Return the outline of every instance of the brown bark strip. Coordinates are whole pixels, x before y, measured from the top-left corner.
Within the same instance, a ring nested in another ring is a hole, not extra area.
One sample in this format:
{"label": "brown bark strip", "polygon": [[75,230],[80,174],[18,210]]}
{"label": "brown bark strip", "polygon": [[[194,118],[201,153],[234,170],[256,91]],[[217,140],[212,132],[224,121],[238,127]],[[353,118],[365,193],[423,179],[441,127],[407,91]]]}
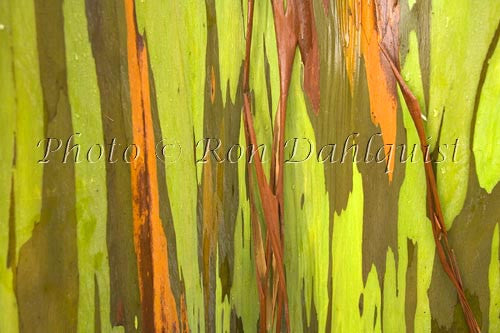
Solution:
{"label": "brown bark strip", "polygon": [[[271,172],[271,178],[269,184],[265,176],[260,156],[256,154],[255,167],[258,187],[267,231],[265,259],[263,254],[264,248],[256,214],[254,197],[250,186],[249,191],[250,195],[253,235],[256,254],[257,276],[261,315],[260,330],[269,329],[275,323],[277,332],[281,330],[281,319],[284,312],[287,330],[290,330],[284,263],[283,259],[284,243],[283,223],[284,217],[283,186],[284,146],[285,133],[286,107],[288,94],[296,48],[299,47],[305,71],[304,82],[304,89],[316,113],[319,109],[320,98],[319,91],[319,51],[312,2],[308,0],[288,0],[286,11],[282,0],[272,0],[273,11],[277,42],[280,79],[280,94],[279,105],[274,126]],[[249,86],[250,54],[252,33],[254,1],[248,0],[248,16],[246,40],[246,55],[244,65],[243,87],[244,101],[243,111],[246,141],[253,147],[258,147],[251,114],[250,90]],[[251,171],[247,170],[247,175],[251,180]],[[274,319],[271,323],[269,315]]]}
{"label": "brown bark strip", "polygon": [[[267,309],[266,298],[268,300],[266,287],[267,285],[267,268],[262,236],[260,224],[258,220],[252,191],[249,189],[249,197],[251,211],[250,215],[252,230],[252,239],[253,241],[255,254],[256,278],[258,288],[258,292],[260,308],[260,315],[259,328],[260,332],[265,332],[267,324]],[[249,184],[252,184],[252,178],[250,173],[249,176]]]}
{"label": "brown bark strip", "polygon": [[[77,230],[75,192],[75,170],[73,162],[65,164],[55,160],[43,166],[42,199],[40,217],[33,229],[30,239],[21,246],[14,275],[19,318],[19,332],[77,332],[79,287],[77,243]],[[41,85],[43,94],[44,122],[44,138],[67,138],[74,133],[67,85],[63,6],[63,0],[35,0],[34,4],[35,14],[35,22],[26,22],[26,24],[35,24]],[[72,152],[69,161],[74,158]],[[17,205],[24,204],[18,201]]]}
{"label": "brown bark strip", "polygon": [[[11,180],[10,202],[8,228],[8,241],[7,264],[7,268],[14,268],[16,261],[16,244],[15,221],[15,198],[14,187],[15,189],[14,177],[12,177]],[[15,268],[13,271],[15,272]]]}
{"label": "brown bark strip", "polygon": [[[217,287],[213,284],[213,276],[214,272],[210,268],[215,266],[217,253],[217,239],[219,223],[221,217],[218,196],[214,195],[214,191],[221,190],[221,187],[215,190],[213,182],[213,169],[212,160],[208,160],[203,167],[202,185],[203,194],[202,205],[203,209],[202,244],[202,255],[203,263],[202,276],[204,295],[204,301],[205,309],[208,309],[211,303],[215,304],[215,297],[210,291]],[[205,311],[205,321],[207,324],[210,320],[209,311]],[[215,168],[215,173],[218,172],[218,164]]]}
{"label": "brown bark strip", "polygon": [[[282,253],[282,245],[280,240],[278,205],[276,197],[272,192],[271,188],[266,179],[259,154],[255,155],[255,168],[257,177],[257,181],[264,214],[264,219],[266,224],[273,253],[278,263],[278,273],[280,293],[283,299],[287,300],[285,281],[285,276]],[[248,0],[248,16],[246,40],[246,53],[244,65],[243,91],[244,97],[244,121],[246,141],[254,147],[258,147],[252,119],[250,98],[249,83],[250,55],[253,23],[253,14],[254,4],[253,0]],[[266,311],[262,311],[265,306],[267,308],[267,301],[261,298],[261,332],[265,331],[265,327],[263,323],[266,317]],[[267,280],[264,284],[258,276],[257,281],[259,286],[259,290],[267,290]],[[251,206],[254,205],[252,194],[249,195],[252,200]],[[251,182],[248,192],[252,193]],[[266,292],[266,298],[269,298],[269,292]],[[287,325],[289,325],[288,315],[286,315],[287,319]],[[255,209],[252,210],[255,220]],[[269,271],[269,263],[266,263],[267,268]],[[247,170],[247,174],[250,174],[251,170]],[[256,235],[256,231],[255,228],[253,234]],[[256,241],[254,236],[254,244]],[[266,273],[266,281],[268,276]],[[266,304],[262,305],[263,301]],[[280,321],[278,315],[278,322]]]}
{"label": "brown bark strip", "polygon": [[357,76],[358,69],[359,41],[359,37],[358,33],[361,22],[361,0],[337,0],[336,3],[338,8],[337,12],[340,28],[340,36],[343,50],[345,66],[350,87],[351,93],[352,95],[354,93],[355,85],[355,80]]}
{"label": "brown bark strip", "polygon": [[[310,101],[316,114],[319,110],[320,101],[319,76],[319,50],[316,31],[313,6],[311,0],[291,0],[287,2],[287,9],[284,8],[284,2],[280,0],[272,0],[273,11],[278,52],[278,59],[280,78],[280,95],[274,128],[274,136],[272,153],[273,157],[271,167],[271,187],[278,203],[279,223],[276,227],[280,232],[280,238],[281,254],[284,249],[284,233],[283,229],[284,221],[283,178],[285,129],[287,101],[296,48],[298,46],[304,66],[304,90]],[[277,329],[280,330],[282,308],[284,307],[287,325],[289,330],[288,313],[288,306],[285,293],[277,297],[278,304],[277,321]],[[275,256],[277,268],[284,264]]]}
{"label": "brown bark strip", "polygon": [[425,150],[428,145],[423,124],[421,117],[422,113],[417,99],[406,84],[400,73],[399,67],[396,66],[383,46],[380,44],[380,48],[390,65],[396,79],[400,87],[406,104],[418,133],[424,158],[424,164],[427,181],[427,194],[428,214],[432,222],[433,233],[439,258],[444,270],[457,290],[457,292],[465,317],[470,332],[480,332],[480,328],[475,318],[465,294],[464,288],[454,253],[449,244],[446,228],[443,217],[434,173],[431,164],[425,161]]}
{"label": "brown bark strip", "polygon": [[143,330],[147,332],[166,332],[179,331],[179,323],[176,304],[170,285],[168,268],[167,241],[160,218],[159,199],[155,153],[155,143],[150,101],[150,92],[147,51],[143,38],[137,31],[135,20],[135,8],[133,0],[125,0],[125,9],[127,28],[128,71],[129,77],[131,107],[132,111],[133,142],[140,150],[131,165],[131,174],[133,205],[134,235],[134,242],[138,265]]}
{"label": "brown bark strip", "polygon": [[[118,142],[127,142],[132,135],[131,130],[127,125],[131,116],[126,91],[129,85],[128,79],[121,69],[127,60],[125,21],[124,7],[122,2],[116,2],[97,0],[85,0],[88,26],[88,33],[96,66],[98,84],[100,95],[107,98],[100,98],[101,106],[101,117],[103,126],[104,142],[110,143],[114,138]],[[110,270],[111,322],[113,326],[124,326],[126,332],[135,331],[135,317],[140,315],[140,308],[137,266],[137,262],[129,259],[135,257],[133,234],[132,204],[132,193],[130,167],[127,163],[105,163],[106,169],[107,221],[107,242]],[[105,156],[109,156],[112,148],[105,144]]]}

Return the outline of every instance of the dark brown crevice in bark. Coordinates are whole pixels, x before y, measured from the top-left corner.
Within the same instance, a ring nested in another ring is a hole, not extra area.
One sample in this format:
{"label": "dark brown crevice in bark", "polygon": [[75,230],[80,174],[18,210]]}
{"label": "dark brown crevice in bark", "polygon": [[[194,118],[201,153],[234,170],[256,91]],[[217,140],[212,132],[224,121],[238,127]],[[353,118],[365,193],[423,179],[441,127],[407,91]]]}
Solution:
{"label": "dark brown crevice in bark", "polygon": [[[15,200],[14,189],[15,185],[14,178],[12,175],[11,181],[10,202],[8,228],[8,233],[9,237],[7,247],[8,245],[6,268],[15,268],[16,262],[16,243],[15,220]],[[15,269],[13,269],[13,270],[15,274]]]}
{"label": "dark brown crevice in bark", "polygon": [[[10,172],[11,181],[10,194],[10,200],[8,228],[7,260],[6,264],[7,268],[11,268],[15,268],[17,259],[16,256],[16,237],[15,202],[15,180],[14,173]],[[17,157],[17,140],[16,133],[14,130],[13,137],[13,146],[12,150],[13,154],[12,159],[12,170],[16,169]],[[13,269],[13,282],[15,280],[16,269]],[[14,64],[12,61],[12,67]],[[13,73],[14,71],[13,67],[12,69]]]}
{"label": "dark brown crevice in bark", "polygon": [[94,273],[94,287],[95,285],[94,292],[94,332],[97,333],[101,333],[102,331],[102,326],[100,312],[100,301],[99,286],[97,278],[97,277]]}
{"label": "dark brown crevice in bark", "polygon": [[494,53],[497,48],[500,35],[500,22],[499,22],[493,38],[490,43],[485,59],[484,59],[480,75],[480,79],[476,91],[474,107],[473,111],[473,115],[471,123],[471,146],[473,145],[473,141],[475,132],[475,127],[478,109],[483,87],[485,82],[486,77],[491,59]]}
{"label": "dark brown crevice in bark", "polygon": [[[125,26],[123,5],[121,1],[112,1],[86,0],[86,12],[90,42],[96,66],[98,85],[101,97],[101,116],[103,127],[106,157],[110,154],[112,140],[116,139],[115,155],[125,145],[131,142],[130,113],[127,72],[127,58]],[[135,318],[137,315],[139,324],[142,322],[140,309],[137,274],[137,264],[135,258],[133,238],[132,204],[130,174],[130,165],[122,162],[120,155],[117,163],[106,163],[107,213],[107,244],[110,268],[111,322],[113,326],[124,326],[126,332],[135,332]]]}
{"label": "dark brown crevice in bark", "polygon": [[[58,153],[58,161],[54,160],[44,166],[43,175],[42,204],[40,220],[35,226],[31,237],[22,247],[19,254],[15,286],[18,303],[20,332],[75,332],[77,328],[78,290],[78,279],[75,198],[75,183],[74,166],[72,162],[61,164]],[[62,0],[35,0],[35,13],[39,62],[45,114],[44,129],[45,137],[66,138],[73,134],[71,111],[68,97],[62,4]]]}

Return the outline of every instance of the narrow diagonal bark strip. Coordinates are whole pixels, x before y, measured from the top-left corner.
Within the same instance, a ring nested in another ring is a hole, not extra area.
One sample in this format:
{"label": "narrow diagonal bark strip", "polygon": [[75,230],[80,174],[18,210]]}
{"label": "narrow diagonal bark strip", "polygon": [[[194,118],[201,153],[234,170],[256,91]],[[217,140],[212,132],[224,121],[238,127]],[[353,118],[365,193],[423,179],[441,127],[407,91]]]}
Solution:
{"label": "narrow diagonal bark strip", "polygon": [[[293,64],[297,47],[299,48],[305,72],[304,77],[304,89],[316,113],[318,112],[320,99],[319,90],[319,54],[312,2],[308,0],[294,0],[288,1],[286,10],[282,0],[272,0],[273,14],[276,33],[280,79],[280,97],[274,127],[270,183],[266,179],[259,154],[256,155],[255,164],[257,181],[266,227],[266,256],[263,260],[266,266],[265,282],[259,280],[259,290],[261,306],[261,320],[272,314],[277,331],[281,331],[281,318],[284,313],[288,332],[290,328],[288,312],[288,300],[285,279],[284,256],[284,222],[283,178],[286,107]],[[258,147],[251,112],[249,81],[250,57],[253,17],[253,0],[248,0],[248,16],[246,40],[246,55],[244,65],[243,87],[244,101],[243,111],[246,141],[253,147]],[[253,221],[259,222],[255,219],[256,210],[252,208]],[[250,194],[251,205],[254,205],[251,187]],[[254,229],[254,236],[259,235]],[[262,269],[258,275],[262,277]],[[261,330],[265,329],[261,322]],[[271,275],[275,270],[277,274]],[[253,229],[257,228],[254,223]]]}
{"label": "narrow diagonal bark strip", "polygon": [[142,327],[144,332],[164,332],[179,331],[179,326],[176,304],[170,285],[168,269],[167,241],[160,218],[159,209],[159,194],[157,184],[157,175],[155,155],[155,143],[150,101],[150,93],[147,50],[142,36],[138,34],[135,19],[135,9],[133,0],[125,0],[125,6],[127,29],[128,71],[132,114],[133,142],[140,150],[137,157],[131,164],[131,174],[133,205],[134,233],[134,242],[138,264],[140,292],[142,313]]}
{"label": "narrow diagonal bark strip", "polygon": [[453,251],[449,246],[446,228],[439,199],[435,177],[431,164],[425,161],[425,150],[428,145],[423,124],[421,117],[421,110],[417,99],[406,84],[398,69],[383,46],[379,45],[382,52],[389,63],[396,79],[400,87],[409,111],[418,133],[424,158],[424,164],[427,181],[427,190],[428,212],[432,222],[433,233],[439,258],[444,270],[449,277],[456,289],[465,317],[470,332],[481,332],[479,327],[466,297],[460,274]]}
{"label": "narrow diagonal bark strip", "polygon": [[[272,192],[270,185],[267,181],[259,154],[255,155],[255,166],[260,197],[264,214],[264,218],[274,255],[278,264],[278,277],[281,282],[279,285],[281,293],[286,303],[286,298],[285,276],[282,253],[282,246],[280,238],[279,225],[278,205],[276,197]],[[245,133],[246,141],[254,147],[258,147],[255,131],[253,124],[251,112],[249,83],[250,55],[253,24],[253,16],[254,4],[253,0],[248,0],[248,16],[246,40],[246,53],[244,65],[243,91],[244,97],[244,104],[243,109]],[[266,315],[261,310],[261,320],[265,319]],[[287,325],[289,325],[288,315],[286,315],[287,319]],[[265,327],[261,324],[261,330]],[[251,196],[252,201],[254,196]],[[261,309],[263,308],[261,303]]]}
{"label": "narrow diagonal bark strip", "polygon": [[[253,248],[255,260],[256,273],[260,310],[260,314],[259,329],[261,333],[266,331],[267,316],[266,299],[268,298],[266,285],[267,277],[267,268],[260,224],[257,217],[255,203],[251,189],[249,189],[250,214],[252,233]],[[249,184],[252,184],[253,178],[251,173],[249,173]]]}
{"label": "narrow diagonal bark strip", "polygon": [[[308,0],[289,0],[285,9],[283,1],[279,0],[272,0],[274,20],[278,53],[278,59],[280,78],[280,94],[278,108],[274,125],[274,131],[271,172],[271,182],[272,190],[277,199],[279,217],[278,224],[271,227],[278,229],[281,248],[279,249],[281,257],[283,257],[284,247],[284,195],[283,191],[284,167],[284,149],[287,102],[295,54],[298,46],[304,67],[304,90],[310,101],[316,114],[319,112],[320,100],[319,77],[319,53],[312,1]],[[280,329],[282,309],[284,307],[287,326],[289,330],[288,305],[286,293],[282,293],[278,298],[277,316],[276,327]],[[276,264],[279,271],[284,265],[275,254]],[[273,253],[278,250],[273,249]],[[284,279],[280,284],[284,284]]]}

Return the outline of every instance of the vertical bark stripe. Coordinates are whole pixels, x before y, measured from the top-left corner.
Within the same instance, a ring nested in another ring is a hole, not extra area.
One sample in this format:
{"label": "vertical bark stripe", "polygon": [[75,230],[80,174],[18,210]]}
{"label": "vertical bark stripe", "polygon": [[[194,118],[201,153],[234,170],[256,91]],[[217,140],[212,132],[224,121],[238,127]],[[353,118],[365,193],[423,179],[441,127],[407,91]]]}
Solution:
{"label": "vertical bark stripe", "polygon": [[131,163],[131,176],[133,203],[134,241],[139,270],[139,279],[142,313],[142,320],[143,330],[147,332],[165,332],[178,330],[179,325],[175,300],[170,285],[168,269],[167,242],[160,218],[159,211],[159,194],[157,184],[157,172],[156,168],[154,132],[151,112],[149,78],[147,49],[143,39],[136,29],[134,0],[125,0],[125,7],[127,30],[128,69],[131,106],[132,112],[133,142],[139,150],[137,158]]}
{"label": "vertical bark stripe", "polygon": [[[373,0],[372,2],[362,3],[362,15],[361,48],[365,63],[368,83],[371,114],[371,117],[374,124],[380,126],[385,149],[384,149],[386,157],[391,154],[391,145],[395,146],[396,140],[397,116],[397,106],[395,81],[391,76],[390,68],[387,62],[383,57],[379,49],[379,43],[383,43],[383,36],[377,29],[377,22],[376,5]],[[389,181],[392,181],[394,165],[394,158],[388,159],[388,171]],[[389,23],[395,24],[393,21]]]}

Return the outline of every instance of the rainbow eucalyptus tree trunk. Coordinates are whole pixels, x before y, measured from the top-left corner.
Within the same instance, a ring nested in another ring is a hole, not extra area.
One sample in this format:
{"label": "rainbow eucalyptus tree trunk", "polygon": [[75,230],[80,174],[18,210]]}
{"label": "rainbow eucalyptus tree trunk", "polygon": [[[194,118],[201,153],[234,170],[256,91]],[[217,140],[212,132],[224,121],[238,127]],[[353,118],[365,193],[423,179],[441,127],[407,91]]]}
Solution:
{"label": "rainbow eucalyptus tree trunk", "polygon": [[74,0],[0,0],[0,244],[0,333],[35,332],[329,332],[500,332],[500,48],[500,2],[493,0]]}

